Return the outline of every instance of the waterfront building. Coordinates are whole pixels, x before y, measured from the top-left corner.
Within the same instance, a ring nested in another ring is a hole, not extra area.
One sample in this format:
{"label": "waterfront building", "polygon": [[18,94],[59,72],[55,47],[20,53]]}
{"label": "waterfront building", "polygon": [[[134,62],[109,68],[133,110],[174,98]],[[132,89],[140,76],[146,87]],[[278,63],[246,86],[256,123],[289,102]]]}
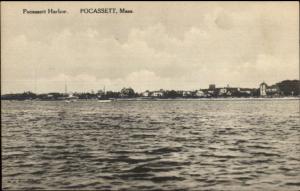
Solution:
{"label": "waterfront building", "polygon": [[156,91],[152,92],[151,96],[156,97],[162,97],[163,96],[163,92],[161,91]]}
{"label": "waterfront building", "polygon": [[267,87],[266,92],[267,95],[272,95],[272,96],[276,95],[276,96],[280,94],[280,90],[278,85],[274,84],[276,85],[274,85]]}
{"label": "waterfront building", "polygon": [[230,96],[238,94],[239,90],[239,88],[228,87],[230,86],[228,84],[227,87],[220,88],[218,89],[219,91],[217,92],[219,96]]}
{"label": "waterfront building", "polygon": [[238,88],[238,92],[240,95],[244,95],[249,96],[253,94],[253,89],[247,88]]}
{"label": "waterfront building", "polygon": [[268,86],[267,85],[264,81],[263,83],[261,83],[259,87],[260,91],[260,96],[266,96],[267,95],[266,91]]}
{"label": "waterfront building", "polygon": [[141,96],[144,97],[149,97],[150,95],[150,91],[148,90],[146,91],[141,93]]}
{"label": "waterfront building", "polygon": [[214,90],[216,87],[216,85],[214,84],[210,84],[209,87],[210,90]]}
{"label": "waterfront building", "polygon": [[182,94],[183,98],[184,97],[192,96],[192,92],[190,91],[183,91]]}
{"label": "waterfront building", "polygon": [[197,90],[195,94],[197,97],[204,97],[205,95],[204,91],[200,90]]}
{"label": "waterfront building", "polygon": [[227,92],[227,88],[220,88],[219,91],[219,95],[221,96],[226,94]]}

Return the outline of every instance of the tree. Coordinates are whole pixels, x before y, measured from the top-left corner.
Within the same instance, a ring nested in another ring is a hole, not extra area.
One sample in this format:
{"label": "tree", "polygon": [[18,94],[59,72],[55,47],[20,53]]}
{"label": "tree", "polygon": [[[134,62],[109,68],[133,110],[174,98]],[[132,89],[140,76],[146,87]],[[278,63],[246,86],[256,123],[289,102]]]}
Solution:
{"label": "tree", "polygon": [[166,91],[164,96],[167,98],[174,98],[182,96],[177,92],[174,90],[169,90],[171,91]]}
{"label": "tree", "polygon": [[121,91],[121,97],[126,97],[130,98],[135,97],[135,93],[133,89],[131,88],[123,88]]}
{"label": "tree", "polygon": [[283,94],[284,95],[300,95],[300,81],[298,80],[286,80],[284,81],[283,81],[277,84],[280,90]]}
{"label": "tree", "polygon": [[109,98],[119,98],[120,96],[120,92],[107,91],[106,93],[106,97]]}

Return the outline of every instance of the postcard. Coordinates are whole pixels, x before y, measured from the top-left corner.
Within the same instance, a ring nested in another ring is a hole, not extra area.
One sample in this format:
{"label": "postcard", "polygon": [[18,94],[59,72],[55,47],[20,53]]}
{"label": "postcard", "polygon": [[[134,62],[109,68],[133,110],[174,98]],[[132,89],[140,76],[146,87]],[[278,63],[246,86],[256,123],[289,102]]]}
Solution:
{"label": "postcard", "polygon": [[19,1],[11,2],[1,1],[1,114],[2,190],[159,190],[228,190],[232,191],[277,190],[299,190],[300,182],[300,138],[299,109],[300,91],[299,68],[299,2],[272,1],[268,2],[186,2],[182,1],[164,2],[82,2]]}

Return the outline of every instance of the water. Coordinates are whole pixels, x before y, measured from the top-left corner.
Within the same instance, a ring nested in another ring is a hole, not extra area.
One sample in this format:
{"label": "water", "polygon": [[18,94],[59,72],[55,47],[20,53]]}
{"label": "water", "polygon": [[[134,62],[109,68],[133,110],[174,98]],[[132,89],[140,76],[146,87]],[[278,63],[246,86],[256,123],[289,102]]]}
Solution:
{"label": "water", "polygon": [[300,190],[300,143],[299,100],[250,101],[123,101],[107,103],[99,103],[95,101],[87,101],[67,103],[61,102],[2,101],[2,185],[4,189],[25,189],[116,190],[272,190]]}

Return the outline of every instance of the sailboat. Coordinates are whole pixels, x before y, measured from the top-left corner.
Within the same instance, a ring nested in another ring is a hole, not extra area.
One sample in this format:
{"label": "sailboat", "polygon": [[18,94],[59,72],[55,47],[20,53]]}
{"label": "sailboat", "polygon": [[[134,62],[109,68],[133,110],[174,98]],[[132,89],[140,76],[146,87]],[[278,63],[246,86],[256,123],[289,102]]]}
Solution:
{"label": "sailboat", "polygon": [[103,103],[111,102],[113,100],[107,99],[105,100],[98,100],[98,102]]}
{"label": "sailboat", "polygon": [[74,94],[69,94],[69,96],[65,98],[66,100],[66,102],[74,102],[78,100],[79,98],[78,97],[73,95]]}
{"label": "sailboat", "polygon": [[103,94],[99,95],[98,98],[98,102],[103,103],[111,102],[112,100],[107,98],[105,90],[105,85],[103,89]]}
{"label": "sailboat", "polygon": [[66,103],[67,102],[74,102],[78,100],[79,99],[76,95],[75,97],[71,92],[68,96],[67,86],[66,79],[65,82],[65,93],[66,97],[64,97]]}

